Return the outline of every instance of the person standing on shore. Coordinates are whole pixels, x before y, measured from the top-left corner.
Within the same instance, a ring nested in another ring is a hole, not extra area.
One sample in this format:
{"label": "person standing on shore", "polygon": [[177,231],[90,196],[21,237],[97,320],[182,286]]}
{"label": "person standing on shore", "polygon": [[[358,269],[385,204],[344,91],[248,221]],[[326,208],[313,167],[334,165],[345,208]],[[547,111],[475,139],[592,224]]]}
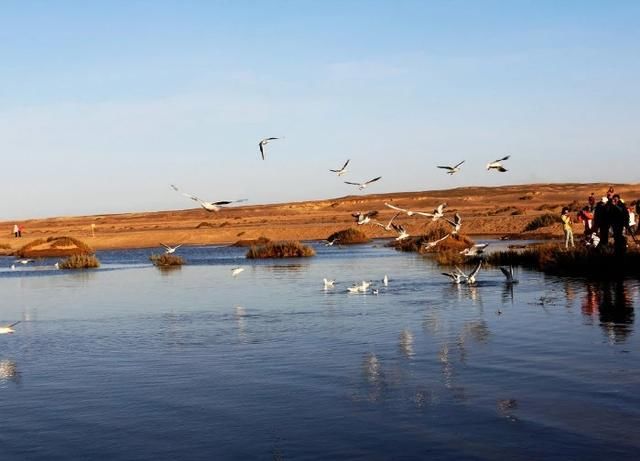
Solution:
{"label": "person standing on shore", "polygon": [[614,251],[617,256],[622,256],[626,253],[627,247],[627,241],[624,232],[625,228],[629,234],[633,236],[629,224],[629,213],[627,208],[621,200],[619,194],[612,195],[610,211],[610,224],[612,228],[614,240]]}
{"label": "person standing on shore", "polygon": [[18,237],[22,237],[22,234],[23,228],[22,224],[18,224]]}
{"label": "person standing on shore", "polygon": [[18,238],[19,236],[19,228],[17,224],[14,224],[13,229],[13,233],[15,238]]}
{"label": "person standing on shore", "polygon": [[599,234],[600,241],[599,246],[604,248],[608,245],[610,221],[609,214],[609,205],[607,197],[602,197],[600,201],[597,204],[594,211],[593,230]]}
{"label": "person standing on shore", "polygon": [[563,227],[565,238],[565,248],[569,249],[569,241],[571,244],[571,248],[575,247],[574,243],[571,218],[569,212],[569,208],[565,207],[562,209],[561,218],[563,223]]}

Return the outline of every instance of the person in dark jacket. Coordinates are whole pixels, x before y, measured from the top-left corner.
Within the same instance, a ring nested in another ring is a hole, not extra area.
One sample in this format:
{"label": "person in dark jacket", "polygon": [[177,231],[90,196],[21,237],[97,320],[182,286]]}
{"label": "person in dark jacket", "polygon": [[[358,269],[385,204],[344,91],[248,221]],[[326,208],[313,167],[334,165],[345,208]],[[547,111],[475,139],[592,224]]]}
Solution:
{"label": "person in dark jacket", "polygon": [[611,200],[611,204],[609,208],[609,223],[613,231],[614,243],[614,250],[616,254],[620,256],[626,254],[627,245],[627,241],[624,235],[625,228],[629,234],[632,235],[629,224],[629,213],[627,208],[621,200],[619,194],[614,194]]}
{"label": "person in dark jacket", "polygon": [[594,211],[593,227],[592,232],[597,232],[599,236],[600,240],[599,246],[602,248],[606,247],[608,244],[610,222],[609,219],[609,205],[607,197],[602,197],[600,201],[596,205]]}

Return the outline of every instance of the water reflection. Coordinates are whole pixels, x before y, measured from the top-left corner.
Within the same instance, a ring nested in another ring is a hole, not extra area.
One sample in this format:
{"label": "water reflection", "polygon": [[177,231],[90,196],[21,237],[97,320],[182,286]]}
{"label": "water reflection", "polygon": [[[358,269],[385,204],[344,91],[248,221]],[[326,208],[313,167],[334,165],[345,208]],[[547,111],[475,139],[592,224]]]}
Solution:
{"label": "water reflection", "polygon": [[16,362],[9,360],[5,359],[0,361],[0,386],[6,385],[9,382],[19,383],[20,379],[20,374],[18,371]]}
{"label": "water reflection", "polygon": [[247,343],[246,326],[246,312],[244,307],[238,306],[235,309],[235,316],[237,324],[238,332],[238,337],[240,342]]}
{"label": "water reflection", "polygon": [[368,389],[368,399],[373,402],[377,402],[382,400],[383,394],[386,387],[385,377],[381,367],[380,361],[374,353],[370,353],[365,356],[362,368],[364,377],[367,381]]}
{"label": "water reflection", "polygon": [[408,330],[406,329],[401,332],[400,336],[399,345],[400,350],[405,357],[409,359],[413,358],[414,354],[413,346],[414,338],[413,334]]}
{"label": "water reflection", "polygon": [[600,325],[611,343],[623,343],[633,331],[634,315],[634,306],[627,282],[620,280],[619,281],[589,282],[587,283],[581,307],[582,314],[591,321],[598,316]]}

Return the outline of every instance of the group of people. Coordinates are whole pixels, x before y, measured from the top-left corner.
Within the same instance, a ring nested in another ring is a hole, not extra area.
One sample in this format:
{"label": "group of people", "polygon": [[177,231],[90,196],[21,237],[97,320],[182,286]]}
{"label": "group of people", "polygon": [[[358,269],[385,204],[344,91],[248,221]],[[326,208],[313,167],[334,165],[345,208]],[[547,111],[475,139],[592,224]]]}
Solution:
{"label": "group of people", "polygon": [[22,236],[23,228],[21,224],[14,224],[13,229],[13,233],[15,238],[23,237]]}
{"label": "group of people", "polygon": [[[585,244],[590,247],[607,247],[609,243],[609,235],[613,236],[613,246],[615,254],[622,255],[626,252],[627,244],[625,233],[634,239],[637,231],[636,217],[640,215],[640,198],[627,206],[622,198],[610,187],[605,195],[597,202],[593,192],[588,199],[588,203],[578,214],[578,220],[584,224],[584,234]],[[565,248],[574,247],[572,227],[572,222],[568,207],[563,207],[561,216],[565,238]]]}

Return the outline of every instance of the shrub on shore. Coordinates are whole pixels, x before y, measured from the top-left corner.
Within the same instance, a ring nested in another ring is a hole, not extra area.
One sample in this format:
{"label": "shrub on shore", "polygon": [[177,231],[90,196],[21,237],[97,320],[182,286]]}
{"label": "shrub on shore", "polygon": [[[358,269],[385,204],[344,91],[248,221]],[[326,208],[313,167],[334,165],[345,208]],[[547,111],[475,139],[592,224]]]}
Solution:
{"label": "shrub on shore", "polygon": [[[393,241],[388,245],[395,247],[397,250],[409,252],[417,252],[423,254],[430,253],[453,252],[459,252],[464,249],[473,246],[475,242],[468,237],[460,234],[450,235],[451,226],[441,223],[432,226],[423,234],[418,236],[410,237],[401,241]],[[449,234],[449,237],[442,241],[432,248],[425,249],[425,244],[438,240]]]}
{"label": "shrub on shore", "polygon": [[297,241],[281,241],[279,242],[269,242],[263,245],[251,247],[246,254],[246,258],[251,259],[276,258],[305,257],[315,256],[314,249]]}
{"label": "shrub on shore", "polygon": [[532,231],[558,223],[562,222],[560,216],[555,214],[548,213],[543,215],[542,215],[535,218],[526,225],[524,229],[525,232]]}
{"label": "shrub on shore", "polygon": [[150,259],[154,266],[163,268],[170,267],[178,267],[184,265],[184,260],[181,256],[173,254],[151,254]]}
{"label": "shrub on shore", "polygon": [[367,243],[371,241],[370,240],[365,233],[357,229],[353,228],[349,228],[334,233],[330,235],[326,240],[331,241],[338,239],[338,243],[342,245],[357,244]]}
{"label": "shrub on shore", "polygon": [[88,245],[81,241],[71,237],[64,236],[60,237],[50,237],[46,239],[42,238],[31,241],[16,251],[16,255],[21,258],[62,257],[76,255],[89,255],[94,253],[92,249]]}
{"label": "shrub on shore", "polygon": [[266,237],[262,236],[255,239],[247,239],[239,240],[230,246],[235,247],[247,247],[263,245],[267,244],[272,241]]}
{"label": "shrub on shore", "polygon": [[59,269],[78,269],[97,268],[101,265],[99,261],[95,255],[85,254],[77,254],[69,257],[60,263],[59,264]]}

